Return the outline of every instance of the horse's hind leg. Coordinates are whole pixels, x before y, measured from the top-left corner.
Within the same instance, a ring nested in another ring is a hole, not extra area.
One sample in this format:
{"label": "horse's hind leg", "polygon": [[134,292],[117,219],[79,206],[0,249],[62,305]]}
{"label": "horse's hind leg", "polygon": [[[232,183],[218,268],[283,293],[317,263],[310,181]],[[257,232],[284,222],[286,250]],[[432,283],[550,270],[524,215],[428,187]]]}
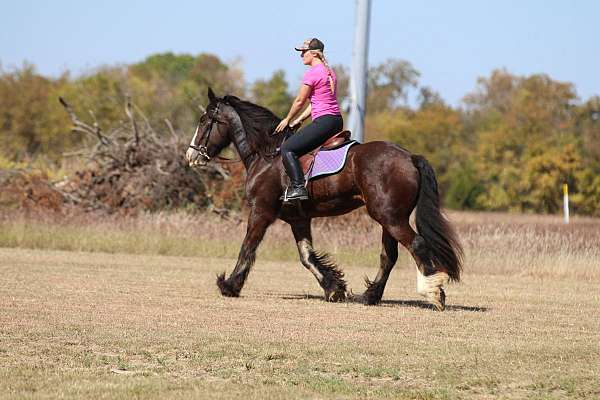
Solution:
{"label": "horse's hind leg", "polygon": [[315,277],[324,291],[326,301],[344,301],[346,298],[346,284],[343,273],[330,258],[327,254],[315,251],[312,244],[311,219],[289,222],[297,244],[301,262]]}
{"label": "horse's hind leg", "polygon": [[411,243],[409,249],[417,264],[417,292],[426,298],[427,301],[439,311],[443,311],[445,308],[446,295],[443,287],[449,282],[449,277],[448,273],[442,270],[436,270],[430,260],[431,258],[430,251],[423,237],[416,234],[414,239]]}
{"label": "horse's hind leg", "polygon": [[414,231],[407,221],[406,223],[398,226],[388,226],[390,232],[411,254],[416,262],[417,276],[417,291],[420,295],[424,296],[429,303],[439,311],[445,310],[445,293],[443,287],[448,281],[449,277],[447,273],[443,271],[438,271],[429,263],[425,261],[430,259],[428,247],[423,238]]}
{"label": "horse's hind leg", "polygon": [[363,300],[366,305],[374,305],[380,303],[389,276],[398,258],[398,242],[384,227],[382,235],[382,250],[380,256],[380,268],[376,277],[372,282],[366,276],[365,279],[367,289],[363,295]]}

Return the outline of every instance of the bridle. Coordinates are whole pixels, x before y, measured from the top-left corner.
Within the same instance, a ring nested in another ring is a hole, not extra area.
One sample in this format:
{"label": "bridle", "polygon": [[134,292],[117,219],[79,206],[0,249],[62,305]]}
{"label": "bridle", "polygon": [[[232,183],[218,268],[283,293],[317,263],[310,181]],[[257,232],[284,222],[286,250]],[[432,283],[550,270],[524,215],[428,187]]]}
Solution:
{"label": "bridle", "polygon": [[[204,143],[198,146],[191,143],[189,147],[199,152],[199,155],[203,157],[207,163],[212,159],[208,154],[208,145],[213,127],[215,123],[221,123],[217,117],[219,111],[220,103],[217,103],[216,107],[210,118],[208,129],[205,136]],[[237,163],[243,160],[240,158],[236,160],[216,155],[216,160],[223,163]],[[196,137],[199,131],[201,123],[199,122],[196,129],[194,136]]]}
{"label": "bridle", "polygon": [[[205,136],[204,144],[197,146],[191,143],[190,143],[189,147],[199,152],[200,155],[205,158],[207,162],[211,160],[211,158],[208,154],[208,148],[207,148],[214,123],[217,121],[217,115],[220,107],[220,103],[217,103],[215,110],[212,115],[209,122],[209,126]],[[194,135],[196,138],[200,128],[201,123],[199,122]]]}

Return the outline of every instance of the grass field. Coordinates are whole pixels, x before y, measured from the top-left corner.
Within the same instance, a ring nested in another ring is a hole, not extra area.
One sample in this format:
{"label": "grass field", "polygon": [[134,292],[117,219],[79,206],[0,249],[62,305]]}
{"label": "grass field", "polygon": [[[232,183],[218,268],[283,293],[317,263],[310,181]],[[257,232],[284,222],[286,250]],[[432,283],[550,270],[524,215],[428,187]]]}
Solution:
{"label": "grass field", "polygon": [[[406,256],[401,258],[389,281],[382,306],[369,307],[354,303],[326,303],[314,278],[297,261],[287,228],[277,225],[269,235],[240,299],[222,298],[214,283],[216,273],[232,269],[244,226],[179,216],[149,216],[129,221],[52,221],[4,217],[0,241],[0,398],[238,398],[242,399],[339,398],[357,399],[374,398],[600,398],[600,220],[582,219],[566,227],[555,217],[452,213],[465,246],[467,259],[463,282],[448,288],[447,312],[439,313],[426,308],[416,293],[414,265]],[[358,230],[343,219],[334,224],[316,225],[316,243],[342,261],[351,289],[361,292],[363,276],[376,273],[379,232],[365,221]],[[80,237],[88,231],[94,238]]]}

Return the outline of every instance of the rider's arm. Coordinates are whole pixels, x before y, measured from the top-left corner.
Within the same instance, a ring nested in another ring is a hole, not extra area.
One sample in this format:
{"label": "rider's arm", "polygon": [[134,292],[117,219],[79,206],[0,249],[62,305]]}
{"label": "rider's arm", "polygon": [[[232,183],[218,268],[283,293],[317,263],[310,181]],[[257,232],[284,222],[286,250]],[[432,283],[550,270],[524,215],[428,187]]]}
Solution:
{"label": "rider's arm", "polygon": [[311,115],[311,104],[309,103],[308,105],[302,113],[295,120],[290,123],[290,126],[293,127],[299,124],[300,124]]}
{"label": "rider's arm", "polygon": [[276,132],[280,132],[284,130],[288,126],[290,121],[302,108],[305,104],[309,96],[311,91],[311,87],[305,84],[302,84],[298,95],[294,100],[288,114],[280,123],[276,128]]}

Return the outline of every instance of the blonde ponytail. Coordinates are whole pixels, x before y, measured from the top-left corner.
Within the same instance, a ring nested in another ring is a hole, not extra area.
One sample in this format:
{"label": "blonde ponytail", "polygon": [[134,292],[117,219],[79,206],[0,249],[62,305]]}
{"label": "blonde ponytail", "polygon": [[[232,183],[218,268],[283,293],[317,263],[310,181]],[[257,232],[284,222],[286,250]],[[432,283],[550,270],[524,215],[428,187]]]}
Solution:
{"label": "blonde ponytail", "polygon": [[331,69],[325,57],[323,52],[320,50],[311,50],[323,63],[326,68],[328,72],[328,77],[330,85],[331,92],[334,96],[335,94],[335,86],[331,71]]}

